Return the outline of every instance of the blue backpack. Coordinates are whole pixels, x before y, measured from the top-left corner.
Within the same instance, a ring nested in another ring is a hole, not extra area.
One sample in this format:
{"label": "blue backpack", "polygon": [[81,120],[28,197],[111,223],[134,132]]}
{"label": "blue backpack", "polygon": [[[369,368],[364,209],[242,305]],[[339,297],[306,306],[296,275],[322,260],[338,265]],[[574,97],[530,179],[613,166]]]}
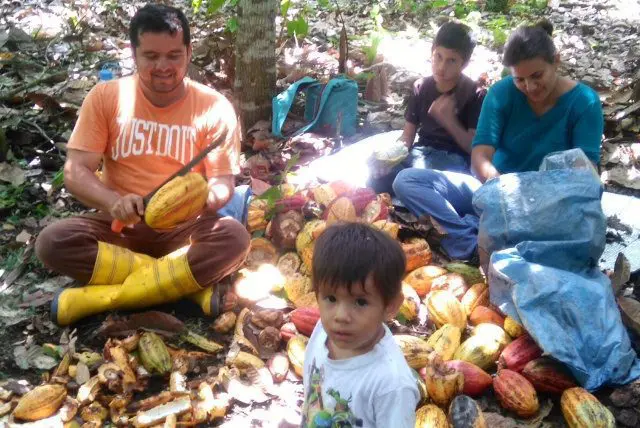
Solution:
{"label": "blue backpack", "polygon": [[304,89],[306,93],[305,112],[305,119],[308,123],[288,137],[296,136],[310,130],[332,136],[338,134],[348,137],[356,133],[357,119],[358,91],[357,83],[353,80],[342,77],[333,78],[325,85],[310,77],[304,77],[290,86],[290,87],[272,99],[273,116],[272,121],[272,135],[283,138],[282,128],[297,93],[299,89]]}

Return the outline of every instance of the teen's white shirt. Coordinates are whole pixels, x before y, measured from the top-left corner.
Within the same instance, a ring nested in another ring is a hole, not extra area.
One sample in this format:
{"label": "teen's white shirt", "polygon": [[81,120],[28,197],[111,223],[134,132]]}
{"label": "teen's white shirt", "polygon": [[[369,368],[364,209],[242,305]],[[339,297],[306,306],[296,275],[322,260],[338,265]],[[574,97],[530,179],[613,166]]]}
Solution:
{"label": "teen's white shirt", "polygon": [[331,427],[332,423],[340,427],[387,428],[415,428],[415,410],[420,397],[415,379],[400,349],[387,326],[383,325],[385,332],[384,337],[368,353],[347,359],[339,360],[330,360],[326,344],[327,334],[319,320],[306,347],[304,366],[304,386],[305,398],[302,427]]}

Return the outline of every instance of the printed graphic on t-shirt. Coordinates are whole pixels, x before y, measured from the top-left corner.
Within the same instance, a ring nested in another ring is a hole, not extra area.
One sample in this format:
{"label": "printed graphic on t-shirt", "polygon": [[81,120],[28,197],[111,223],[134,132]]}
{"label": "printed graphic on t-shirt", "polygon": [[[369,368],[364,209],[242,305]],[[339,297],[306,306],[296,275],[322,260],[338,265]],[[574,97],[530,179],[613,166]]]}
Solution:
{"label": "printed graphic on t-shirt", "polygon": [[111,157],[114,161],[132,156],[152,155],[172,158],[184,164],[190,161],[194,155],[196,140],[196,128],[192,126],[181,126],[128,117],[119,117],[118,121],[119,131],[117,139],[111,148]]}
{"label": "printed graphic on t-shirt", "polygon": [[306,428],[354,428],[363,426],[363,420],[355,416],[350,409],[351,396],[348,398],[343,398],[339,391],[330,388],[325,392],[336,401],[332,409],[328,403],[324,403],[323,396],[323,389],[324,371],[322,367],[317,368],[315,358],[311,366],[311,372],[308,392],[305,401],[301,427]]}

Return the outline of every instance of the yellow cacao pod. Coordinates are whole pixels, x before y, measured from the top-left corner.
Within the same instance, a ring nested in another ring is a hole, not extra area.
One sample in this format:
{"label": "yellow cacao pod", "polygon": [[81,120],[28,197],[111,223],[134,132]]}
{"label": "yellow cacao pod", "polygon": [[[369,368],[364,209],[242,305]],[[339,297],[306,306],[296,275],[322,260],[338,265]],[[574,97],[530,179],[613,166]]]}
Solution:
{"label": "yellow cacao pod", "polygon": [[145,208],[145,221],[148,226],[155,229],[170,229],[174,227],[178,224],[192,217],[203,209],[206,203],[208,195],[208,186],[206,181],[202,175],[198,173],[193,172],[175,178],[163,186],[154,194]]}
{"label": "yellow cacao pod", "polygon": [[442,358],[445,361],[451,360],[455,352],[460,345],[462,333],[462,330],[456,326],[450,324],[446,324],[431,335],[427,341],[427,344],[433,348]]}
{"label": "yellow cacao pod", "polygon": [[414,369],[419,369],[425,367],[427,363],[429,355],[433,352],[433,348],[428,345],[426,341],[418,337],[407,335],[394,335],[394,339],[401,349],[406,360],[409,366]]}
{"label": "yellow cacao pod", "polygon": [[170,355],[164,342],[160,336],[153,332],[144,332],[141,337],[138,344],[138,349],[141,362],[145,369],[150,373],[157,373],[162,375],[168,373],[172,367],[172,363]]}
{"label": "yellow cacao pod", "polygon": [[449,424],[447,418],[447,416],[442,409],[435,405],[431,404],[428,404],[419,408],[416,413],[416,419],[415,428],[449,428]]}
{"label": "yellow cacao pod", "polygon": [[422,238],[414,237],[401,244],[403,250],[406,258],[406,272],[410,272],[418,268],[430,264],[432,259],[432,252],[429,245],[426,240]]}
{"label": "yellow cacao pod", "polygon": [[454,360],[462,360],[473,364],[486,371],[494,365],[498,359],[503,348],[498,341],[492,339],[474,335],[465,340],[456,351],[453,357]]}
{"label": "yellow cacao pod", "polygon": [[463,330],[466,326],[467,322],[467,317],[463,307],[459,300],[450,292],[445,290],[438,290],[430,293],[427,297],[427,307],[430,318],[439,329],[445,324],[451,324]]}
{"label": "yellow cacao pod", "polygon": [[425,371],[424,377],[429,397],[436,404],[443,407],[447,407],[455,396],[462,393],[464,385],[464,377],[463,373],[445,365],[441,357],[437,352],[433,352],[430,356]]}
{"label": "yellow cacao pod", "polygon": [[296,335],[289,340],[287,344],[287,354],[292,367],[293,367],[294,371],[298,376],[303,377],[304,359],[306,348],[308,342],[308,338],[302,335]]}
{"label": "yellow cacao pod", "polygon": [[496,341],[500,344],[502,348],[506,347],[511,341],[510,336],[501,328],[497,325],[490,323],[481,323],[474,327],[472,335],[475,336],[481,336],[487,340],[492,339]]}
{"label": "yellow cacao pod", "polygon": [[297,274],[287,278],[284,285],[284,289],[287,297],[296,307],[300,306],[301,299],[308,294],[313,292],[312,283],[310,277],[303,275]]}
{"label": "yellow cacao pod", "polygon": [[523,326],[510,316],[507,316],[504,321],[504,329],[510,337],[514,339],[523,335],[526,331]]}
{"label": "yellow cacao pod", "polygon": [[466,292],[462,298],[461,302],[468,317],[472,312],[475,307],[480,306],[488,306],[490,302],[489,299],[489,289],[487,285],[483,283],[476,283],[471,286]]}
{"label": "yellow cacao pod", "polygon": [[253,199],[250,203],[248,208],[247,215],[247,228],[249,232],[252,232],[266,229],[268,222],[266,215],[268,207],[268,202],[264,199]]}
{"label": "yellow cacao pod", "polygon": [[564,391],[561,397],[561,407],[564,418],[570,428],[613,428],[616,426],[615,419],[610,410],[606,407],[594,396],[583,388],[575,387]]}
{"label": "yellow cacao pod", "polygon": [[412,271],[405,277],[404,281],[414,288],[420,297],[424,297],[431,291],[431,287],[433,280],[446,274],[447,272],[444,268],[432,265],[426,265],[418,268]]}
{"label": "yellow cacao pod", "polygon": [[250,353],[242,351],[235,352],[230,350],[226,358],[225,363],[230,366],[232,365],[237,367],[241,372],[245,372],[249,368],[259,369],[266,366],[265,365],[264,361],[258,357]]}
{"label": "yellow cacao pod", "polygon": [[400,307],[396,316],[397,319],[402,323],[410,322],[416,319],[418,315],[420,301],[419,297],[413,288],[407,284],[403,282],[402,285],[402,292],[404,297],[403,302]]}
{"label": "yellow cacao pod", "polygon": [[21,397],[13,412],[13,416],[17,419],[28,421],[35,421],[46,418],[54,414],[61,406],[67,395],[66,388],[62,385],[42,385],[35,388]]}
{"label": "yellow cacao pod", "polygon": [[315,241],[326,228],[327,224],[324,220],[311,220],[305,224],[296,237],[296,250],[302,261],[309,269],[312,265],[313,250]]}
{"label": "yellow cacao pod", "polygon": [[319,204],[323,205],[327,208],[333,200],[337,198],[337,195],[331,185],[327,184],[323,184],[321,185],[310,189],[311,194],[313,195],[313,199]]}

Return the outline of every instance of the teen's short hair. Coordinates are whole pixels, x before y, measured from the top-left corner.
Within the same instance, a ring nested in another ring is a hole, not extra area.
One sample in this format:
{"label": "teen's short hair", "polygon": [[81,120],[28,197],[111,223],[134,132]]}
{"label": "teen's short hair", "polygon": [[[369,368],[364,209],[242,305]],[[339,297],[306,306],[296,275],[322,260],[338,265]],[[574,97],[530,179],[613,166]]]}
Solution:
{"label": "teen's short hair", "polygon": [[457,51],[462,57],[465,62],[469,61],[476,44],[473,38],[469,27],[461,23],[453,21],[450,21],[443,24],[439,29],[436,35],[433,45],[435,47],[440,46]]}
{"label": "teen's short hair", "polygon": [[357,223],[343,223],[328,227],[315,242],[312,266],[312,276],[313,288],[316,293],[321,286],[328,286],[334,288],[344,285],[350,291],[353,284],[364,284],[370,275],[385,304],[392,301],[401,291],[401,284],[405,271],[406,259],[400,244],[385,233],[365,224]]}
{"label": "teen's short hair", "polygon": [[548,20],[544,20],[532,26],[522,26],[513,31],[505,45],[503,57],[503,64],[508,67],[513,66],[524,60],[528,60],[540,57],[550,64],[554,63],[557,51],[552,39],[553,30],[553,26]]}
{"label": "teen's short hair", "polygon": [[139,46],[139,38],[141,34],[148,32],[176,34],[182,28],[184,44],[188,46],[191,42],[189,24],[185,15],[180,9],[173,7],[160,4],[147,4],[136,12],[131,21],[129,31],[130,42],[133,47]]}

